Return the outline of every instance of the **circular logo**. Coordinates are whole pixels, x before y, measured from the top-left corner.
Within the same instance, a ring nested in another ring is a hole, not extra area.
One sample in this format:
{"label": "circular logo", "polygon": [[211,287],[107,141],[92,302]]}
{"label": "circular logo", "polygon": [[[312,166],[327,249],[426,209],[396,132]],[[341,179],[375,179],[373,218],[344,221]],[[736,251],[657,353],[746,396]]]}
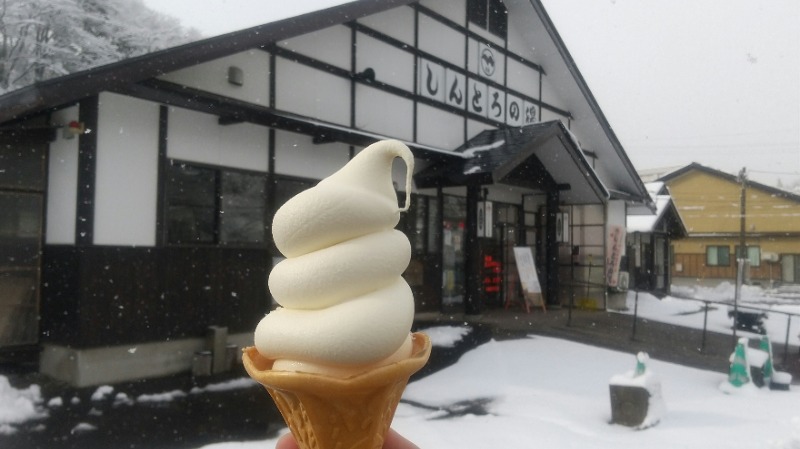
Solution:
{"label": "circular logo", "polygon": [[479,64],[481,72],[484,76],[490,77],[494,75],[496,69],[494,53],[491,48],[486,47],[481,50],[481,52]]}

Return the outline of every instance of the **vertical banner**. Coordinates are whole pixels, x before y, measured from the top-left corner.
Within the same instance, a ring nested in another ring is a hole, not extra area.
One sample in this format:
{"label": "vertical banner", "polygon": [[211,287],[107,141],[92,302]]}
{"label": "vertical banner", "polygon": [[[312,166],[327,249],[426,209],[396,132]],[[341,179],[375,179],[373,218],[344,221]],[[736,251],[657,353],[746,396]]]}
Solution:
{"label": "vertical banner", "polygon": [[485,237],[485,202],[479,201],[477,204],[477,237]]}
{"label": "vertical banner", "polygon": [[568,243],[570,240],[570,234],[569,213],[562,213],[558,212],[560,213],[556,213],[556,223],[555,227],[556,237],[556,241],[562,243]]}
{"label": "vertical banner", "polygon": [[477,236],[480,237],[493,238],[493,203],[490,201],[477,201]]}
{"label": "vertical banner", "polygon": [[617,287],[619,280],[620,265],[625,239],[625,228],[620,225],[608,225],[608,231],[606,253],[606,282],[609,287]]}

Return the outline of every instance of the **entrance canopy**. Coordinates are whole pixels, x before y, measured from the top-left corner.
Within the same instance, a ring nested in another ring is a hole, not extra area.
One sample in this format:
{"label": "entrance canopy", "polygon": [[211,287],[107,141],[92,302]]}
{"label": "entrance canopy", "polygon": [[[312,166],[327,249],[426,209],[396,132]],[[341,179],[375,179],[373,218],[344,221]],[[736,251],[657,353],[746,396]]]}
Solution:
{"label": "entrance canopy", "polygon": [[528,126],[484,131],[455,151],[465,156],[463,160],[451,161],[447,163],[435,163],[415,175],[415,180],[418,188],[497,184],[503,184],[546,191],[558,190],[562,204],[590,204],[605,203],[611,196],[585,157],[578,143],[561,121],[551,121]]}

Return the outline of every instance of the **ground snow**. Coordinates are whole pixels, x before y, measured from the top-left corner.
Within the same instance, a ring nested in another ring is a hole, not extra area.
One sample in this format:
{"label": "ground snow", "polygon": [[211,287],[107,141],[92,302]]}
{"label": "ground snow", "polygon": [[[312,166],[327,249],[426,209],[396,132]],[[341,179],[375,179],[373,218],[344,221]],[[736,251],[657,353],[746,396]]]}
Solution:
{"label": "ground snow", "polygon": [[[491,341],[464,354],[456,364],[409,384],[392,426],[423,448],[545,447],[549,448],[670,449],[677,447],[706,448],[710,447],[800,449],[800,388],[786,392],[749,387],[732,390],[724,373],[705,371],[651,359],[646,365],[660,380],[664,410],[657,425],[641,431],[610,424],[610,379],[629,372],[636,364],[635,355],[560,340],[539,336],[507,341]],[[13,389],[5,377],[0,376],[0,432],[13,433],[15,424],[45,416],[48,408],[60,406],[62,399],[52,400],[44,407],[39,387],[35,385],[23,390]],[[640,317],[694,327],[703,326],[702,303],[669,297],[660,300],[650,295],[640,293],[637,313]],[[437,346],[449,347],[461,340],[470,329],[466,326],[443,326],[425,330]],[[724,306],[709,311],[708,327],[714,331],[730,333],[731,321]],[[264,441],[214,444],[203,449],[260,449],[274,446],[276,439]],[[251,379],[241,379],[190,392],[196,394],[228,389],[255,387]],[[770,336],[786,336],[785,321],[772,317],[766,322]],[[172,392],[136,397],[137,402],[169,400],[186,393]],[[730,285],[717,289],[691,291],[711,299],[730,295]],[[104,386],[95,391],[95,397],[106,397],[114,392],[112,387]],[[634,291],[628,294],[628,313],[632,313],[635,299]],[[795,310],[800,307],[783,303],[771,306]],[[85,425],[78,425],[72,431],[81,432],[92,430]],[[744,294],[751,301],[759,301],[759,294]],[[792,344],[797,344],[797,331],[791,329]]]}

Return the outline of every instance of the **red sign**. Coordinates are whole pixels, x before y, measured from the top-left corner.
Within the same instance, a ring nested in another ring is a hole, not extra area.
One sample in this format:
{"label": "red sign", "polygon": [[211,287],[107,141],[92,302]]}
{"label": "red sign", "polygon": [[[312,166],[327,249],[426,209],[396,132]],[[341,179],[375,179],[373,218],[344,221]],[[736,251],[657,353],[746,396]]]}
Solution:
{"label": "red sign", "polygon": [[482,286],[485,293],[499,293],[501,289],[502,279],[502,265],[500,261],[495,260],[492,255],[485,255],[483,261],[483,275]]}

